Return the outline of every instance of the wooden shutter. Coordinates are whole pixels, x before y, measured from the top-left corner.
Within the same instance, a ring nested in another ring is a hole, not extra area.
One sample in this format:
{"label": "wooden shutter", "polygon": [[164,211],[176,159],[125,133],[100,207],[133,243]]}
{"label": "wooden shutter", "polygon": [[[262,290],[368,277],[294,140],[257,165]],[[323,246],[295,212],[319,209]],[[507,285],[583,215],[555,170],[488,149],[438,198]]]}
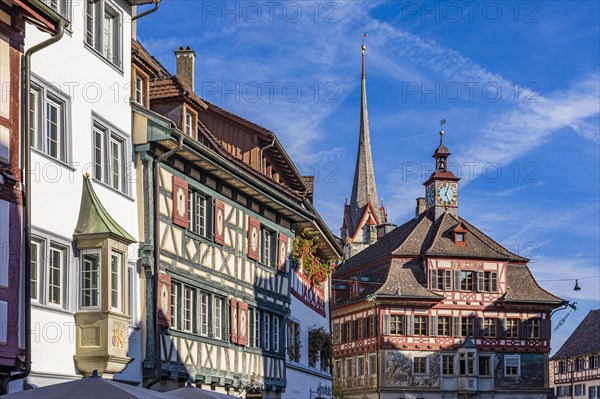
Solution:
{"label": "wooden shutter", "polygon": [[260,257],[261,238],[260,235],[260,223],[257,219],[252,217],[248,217],[248,257],[258,261]]}
{"label": "wooden shutter", "polygon": [[437,275],[438,271],[435,269],[430,269],[430,289],[438,289],[437,282]]}
{"label": "wooden shutter", "polygon": [[500,318],[499,320],[498,318],[499,327],[498,325],[499,331],[498,330],[499,338],[506,338],[506,328],[507,322],[505,318]]}
{"label": "wooden shutter", "polygon": [[453,336],[458,337],[462,336],[461,335],[460,324],[460,317],[455,316],[452,321],[453,323]]}
{"label": "wooden shutter", "polygon": [[437,316],[433,316],[433,315],[429,317],[429,335],[432,336],[437,336]]}
{"label": "wooden shutter", "polygon": [[528,320],[525,320],[525,319],[521,321],[521,338],[523,339],[527,339],[529,338],[528,333]]}
{"label": "wooden shutter", "polygon": [[230,334],[232,343],[238,344],[239,340],[238,335],[238,301],[232,298],[230,301]]}
{"label": "wooden shutter", "polygon": [[[183,228],[188,228],[189,213],[188,200],[188,182],[176,176],[172,176],[172,222],[177,225]],[[155,204],[155,206],[159,206],[159,204]]]}
{"label": "wooden shutter", "polygon": [[350,321],[350,327],[351,325],[350,332],[350,340],[352,341],[356,339],[356,322],[357,321],[354,320]]}
{"label": "wooden shutter", "polygon": [[346,323],[341,323],[341,342],[347,342],[347,338]]}
{"label": "wooden shutter", "polygon": [[157,305],[158,319],[158,323],[161,325],[171,327],[171,278],[172,277],[161,271],[158,275],[158,300]]}
{"label": "wooden shutter", "polygon": [[478,292],[482,292],[485,291],[484,282],[484,272],[478,270],[476,275],[477,277],[477,290]]}
{"label": "wooden shutter", "polygon": [[496,292],[498,291],[497,284],[498,286],[497,273],[495,272],[491,272],[490,275],[490,288],[491,292]]}
{"label": "wooden shutter", "polygon": [[405,319],[406,321],[406,325],[405,329],[406,333],[407,336],[411,336],[414,335],[414,316],[412,315],[406,315]]}
{"label": "wooden shutter", "polygon": [[248,345],[248,304],[244,302],[240,301],[237,303],[238,309],[238,344],[244,346]]}
{"label": "wooden shutter", "polygon": [[280,233],[278,240],[278,256],[277,263],[279,272],[287,272],[287,263],[289,251],[289,239],[287,235]]}
{"label": "wooden shutter", "polygon": [[363,335],[362,333],[363,338],[369,337],[368,336],[368,327],[370,323],[370,319],[367,317],[365,318],[363,318],[363,324],[362,322],[363,330]]}
{"label": "wooden shutter", "polygon": [[476,337],[483,337],[483,318],[479,317],[478,317],[475,319],[476,323],[474,330],[474,335],[476,335]]}
{"label": "wooden shutter", "polygon": [[459,270],[455,270],[454,273],[454,289],[455,291],[459,291],[461,288],[461,271]]}
{"label": "wooden shutter", "polygon": [[390,315],[388,314],[384,314],[383,317],[383,335],[390,335]]}
{"label": "wooden shutter", "polygon": [[214,241],[219,244],[223,245],[225,242],[225,204],[221,200],[214,198],[214,220],[213,224],[214,228],[213,230],[214,237]]}
{"label": "wooden shutter", "polygon": [[[541,338],[544,339],[550,339],[550,320],[548,319],[540,319],[541,327]],[[590,361],[591,363],[592,359],[590,356]],[[591,368],[592,366],[593,365],[588,366]]]}

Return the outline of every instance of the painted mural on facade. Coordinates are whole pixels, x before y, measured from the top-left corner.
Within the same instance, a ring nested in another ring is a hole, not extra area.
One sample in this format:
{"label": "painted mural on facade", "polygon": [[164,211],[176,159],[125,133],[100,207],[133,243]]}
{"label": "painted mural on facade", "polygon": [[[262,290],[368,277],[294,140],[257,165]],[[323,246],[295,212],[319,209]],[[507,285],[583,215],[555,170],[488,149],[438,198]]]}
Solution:
{"label": "painted mural on facade", "polygon": [[384,368],[383,385],[387,386],[416,387],[430,387],[439,386],[439,379],[440,371],[439,356],[431,353],[421,353],[418,355],[427,357],[428,373],[424,374],[417,374],[413,373],[413,361],[411,352],[393,351],[386,351],[384,357]]}
{"label": "painted mural on facade", "polygon": [[496,366],[494,371],[495,381],[495,387],[498,389],[511,389],[528,387],[531,388],[544,388],[544,383],[546,371],[546,362],[544,354],[520,354],[520,376],[506,376],[504,369],[504,356],[496,356]]}

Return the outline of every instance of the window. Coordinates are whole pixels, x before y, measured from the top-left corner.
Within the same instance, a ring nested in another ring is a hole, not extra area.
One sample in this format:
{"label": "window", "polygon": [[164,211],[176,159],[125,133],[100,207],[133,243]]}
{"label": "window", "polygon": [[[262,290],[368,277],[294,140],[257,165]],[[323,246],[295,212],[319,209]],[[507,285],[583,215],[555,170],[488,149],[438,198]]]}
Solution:
{"label": "window", "polygon": [[204,336],[208,336],[209,321],[209,295],[206,293],[201,293],[200,296],[200,335]]}
{"label": "window", "polygon": [[70,1],[66,0],[42,0],[44,3],[64,17],[68,20],[70,20],[70,10],[71,8]]}
{"label": "window", "polygon": [[365,338],[363,337],[364,327],[364,319],[362,318],[357,320],[357,338],[360,339]]}
{"label": "window", "polygon": [[345,364],[345,376],[347,379],[352,377],[352,360],[351,358],[347,358]]}
{"label": "window", "polygon": [[194,299],[195,290],[189,287],[184,287],[183,308],[183,320],[182,327],[183,331],[190,332],[194,332],[194,309],[195,297]]}
{"label": "window", "polygon": [[44,258],[44,249],[43,242],[39,241],[32,241],[31,246],[31,300],[37,302],[38,302],[40,298],[41,282],[41,276],[43,268],[45,263]]}
{"label": "window", "polygon": [[487,319],[483,319],[482,326],[483,337],[486,338],[495,338],[497,335],[497,319],[485,318]]}
{"label": "window", "polygon": [[575,384],[574,386],[575,396],[583,396],[585,393],[585,384]]}
{"label": "window", "polygon": [[136,307],[136,303],[135,298],[137,298],[136,279],[136,265],[129,265],[127,268],[128,297],[127,305],[127,309],[129,313],[133,320],[136,320],[136,314],[137,312]]}
{"label": "window", "polygon": [[191,137],[195,137],[195,115],[188,108],[184,106],[184,123],[183,130],[185,134]]}
{"label": "window", "polygon": [[475,371],[474,369],[475,353],[473,352],[464,352],[459,354],[459,371],[460,375],[474,375]]}
{"label": "window", "polygon": [[361,377],[364,375],[365,369],[365,360],[364,356],[359,356],[361,357],[357,357],[357,368],[356,373],[357,377]]}
{"label": "window", "polygon": [[275,262],[274,249],[276,248],[276,244],[274,243],[275,239],[275,233],[268,229],[262,227],[261,236],[263,241],[261,249],[262,250],[261,263],[272,267],[276,267]]}
{"label": "window", "polygon": [[567,365],[566,361],[559,361],[558,364],[558,373],[566,373],[567,371]]}
{"label": "window", "polygon": [[271,337],[270,336],[270,315],[265,313],[264,316],[264,343],[263,348],[266,350],[270,350]]}
{"label": "window", "polygon": [[179,299],[180,285],[179,283],[172,283],[171,286],[171,328],[175,329],[179,329],[178,311],[180,307]]}
{"label": "window", "polygon": [[460,274],[460,290],[465,291],[472,291],[473,289],[474,277],[473,279],[474,272],[468,271],[461,271]]}
{"label": "window", "polygon": [[583,357],[579,357],[575,359],[575,371],[583,371],[585,368],[585,362]]}
{"label": "window", "polygon": [[427,372],[427,357],[423,356],[417,356],[413,357],[413,373],[416,374],[426,374]]}
{"label": "window", "polygon": [[30,109],[29,113],[31,134],[31,144],[33,148],[53,158],[66,163],[69,160],[67,156],[67,112],[68,104],[66,98],[40,84],[32,84],[32,88],[30,94]]}
{"label": "window", "polygon": [[491,376],[491,357],[489,356],[484,356],[480,355],[479,358],[479,375],[482,376]]}
{"label": "window", "polygon": [[369,359],[368,366],[368,371],[369,375],[374,375],[377,373],[376,360],[376,355],[374,354],[370,354],[368,358]]}
{"label": "window", "polygon": [[65,262],[65,249],[52,245],[51,244],[49,252],[48,286],[48,304],[63,306],[63,285]]}
{"label": "window", "polygon": [[279,333],[280,325],[280,321],[279,317],[273,316],[273,351],[278,352],[280,351],[280,331]]}
{"label": "window", "polygon": [[260,348],[261,338],[261,313],[257,308],[255,311],[255,321],[254,343],[254,347],[259,348]]}
{"label": "window", "polygon": [[188,201],[189,210],[188,214],[189,220],[189,230],[196,234],[206,238],[208,230],[207,205],[207,198],[198,192],[189,190]]}
{"label": "window", "polygon": [[368,331],[368,336],[370,337],[375,336],[375,320],[374,316],[370,316],[369,318]]}
{"label": "window", "polygon": [[82,255],[81,274],[81,308],[94,308],[99,306],[100,278],[100,255],[97,253],[85,253]]}
{"label": "window", "polygon": [[504,372],[505,376],[520,376],[520,355],[504,355]]}
{"label": "window", "polygon": [[465,240],[465,233],[455,233],[456,241],[457,242],[464,242]]}
{"label": "window", "polygon": [[461,336],[468,337],[466,336],[473,337],[474,337],[474,317],[470,316],[468,317],[462,317],[461,320]]}
{"label": "window", "polygon": [[414,319],[414,335],[421,336],[427,335],[427,316],[415,316]]}
{"label": "window", "polygon": [[451,270],[437,269],[433,269],[430,271],[431,275],[431,283],[432,289],[443,290],[452,290],[451,281],[451,274],[452,274]]}
{"label": "window", "polygon": [[440,316],[439,318],[438,316],[437,335],[440,336],[450,336],[451,334],[451,318],[448,316]]}
{"label": "window", "polygon": [[122,63],[121,56],[122,47],[121,44],[121,15],[117,9],[109,4],[106,0],[87,0],[86,15],[86,44],[93,49],[100,55],[112,64],[120,68]]}
{"label": "window", "polygon": [[352,340],[352,323],[350,322],[346,322],[345,324],[344,322],[345,340],[343,341],[348,342]]}
{"label": "window", "polygon": [[393,335],[404,335],[404,316],[398,315],[391,315],[390,318],[390,334]]}
{"label": "window", "polygon": [[113,310],[121,311],[121,292],[122,270],[122,255],[116,252],[112,252],[111,257],[111,306]]}
{"label": "window", "polygon": [[519,320],[517,319],[507,319],[506,321],[505,328],[505,332],[506,338],[519,338]]}
{"label": "window", "polygon": [[442,355],[442,374],[445,375],[453,375],[454,373],[454,359],[455,359],[454,355]]}
{"label": "window", "polygon": [[138,103],[138,104],[145,105],[145,100],[144,102],[145,94],[144,96],[145,90],[145,80],[140,76],[136,73],[135,78],[135,82],[134,101]]}
{"label": "window", "polygon": [[478,291],[483,292],[497,292],[497,272],[478,272]]}
{"label": "window", "polygon": [[334,368],[334,375],[335,379],[339,379],[338,380],[342,378],[342,362],[340,361],[335,361]]}
{"label": "window", "polygon": [[214,330],[213,337],[217,339],[223,339],[222,329],[222,325],[224,306],[224,298],[214,297]]}
{"label": "window", "polygon": [[589,356],[589,368],[592,369],[598,368],[600,367],[599,360],[599,355],[593,355]]}
{"label": "window", "polygon": [[562,397],[571,396],[570,390],[571,392],[571,386],[557,386],[556,389],[556,396],[558,397]]}
{"label": "window", "polygon": [[590,399],[597,399],[599,395],[598,396],[598,391],[600,388],[600,386],[592,386],[588,389],[590,390],[589,395]]}
{"label": "window", "polygon": [[539,319],[529,319],[527,322],[527,338],[534,339],[539,339],[540,337],[540,328],[541,320]]}
{"label": "window", "polygon": [[121,192],[127,193],[125,170],[126,168],[125,161],[126,157],[125,146],[125,140],[122,135],[105,123],[95,120],[93,123],[92,133],[93,137],[93,175],[96,180],[100,181]]}

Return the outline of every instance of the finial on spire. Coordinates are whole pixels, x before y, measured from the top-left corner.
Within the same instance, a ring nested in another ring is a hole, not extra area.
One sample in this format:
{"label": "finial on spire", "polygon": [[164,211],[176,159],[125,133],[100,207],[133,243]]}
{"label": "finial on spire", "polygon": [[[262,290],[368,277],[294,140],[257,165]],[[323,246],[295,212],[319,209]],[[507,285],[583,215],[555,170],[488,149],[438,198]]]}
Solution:
{"label": "finial on spire", "polygon": [[446,120],[445,119],[441,119],[440,122],[440,129],[439,133],[440,137],[440,145],[442,145],[442,141],[443,135],[446,133],[441,128],[446,122]]}
{"label": "finial on spire", "polygon": [[364,59],[366,47],[365,43],[365,39],[367,36],[367,32],[363,32],[362,45],[361,44],[362,60],[362,76],[363,80],[365,78],[365,74]]}

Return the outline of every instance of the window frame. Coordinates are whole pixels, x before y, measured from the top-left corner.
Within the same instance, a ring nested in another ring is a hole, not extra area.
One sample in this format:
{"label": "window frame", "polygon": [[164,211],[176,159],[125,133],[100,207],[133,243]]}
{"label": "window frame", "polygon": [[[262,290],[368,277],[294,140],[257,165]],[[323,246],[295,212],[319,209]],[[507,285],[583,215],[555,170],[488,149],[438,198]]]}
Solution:
{"label": "window frame", "polygon": [[52,5],[53,0],[46,0],[42,0],[42,2],[55,11],[63,17],[70,22],[72,21],[72,0],[54,0],[57,4],[56,7]]}
{"label": "window frame", "polygon": [[344,374],[346,379],[351,378],[353,377],[352,372],[352,365],[353,359],[351,358],[347,358],[345,359],[345,363]]}
{"label": "window frame", "polygon": [[377,374],[377,361],[376,354],[369,354],[368,357],[368,366],[367,371],[369,376],[372,376]]}
{"label": "window frame", "polygon": [[[478,355],[478,360],[477,364],[478,368],[478,375],[480,376],[489,377],[493,376],[493,359],[492,355],[480,355],[482,354]],[[482,374],[481,365],[482,367],[482,360],[485,360],[483,359],[487,359],[488,365],[487,364],[488,370],[487,374]]]}
{"label": "window frame", "polygon": [[277,247],[276,232],[273,230],[261,224],[260,236],[261,240],[260,255],[260,263],[271,268],[277,268],[276,259],[276,251]]}
{"label": "window frame", "polygon": [[[111,248],[110,255],[110,262],[108,271],[110,276],[110,307],[111,311],[116,312],[124,313],[123,308],[123,278],[124,258],[124,254]],[[113,262],[115,257],[117,258],[117,272],[115,273],[114,266]],[[116,282],[117,288],[114,287],[115,283],[115,274],[116,274]],[[114,302],[114,300],[116,297],[116,307]]]}
{"label": "window frame", "polygon": [[[108,0],[86,0],[85,7],[86,8],[84,20],[85,31],[84,38],[84,43],[86,47],[107,63],[122,72],[124,61],[123,52],[124,48],[123,19],[123,12],[116,4]],[[107,25],[106,18],[107,12],[113,14],[110,19],[112,26],[112,45],[113,51],[112,55],[107,53],[106,33]],[[93,15],[90,14],[90,10],[93,10]]]}
{"label": "window frame", "polygon": [[[130,195],[130,186],[127,172],[130,166],[127,161],[130,147],[127,135],[102,118],[93,113],[92,118],[92,175],[94,180],[101,183],[115,191],[128,196]],[[115,187],[114,154],[113,144],[117,144],[118,148],[118,185]],[[100,160],[97,159],[98,154],[97,139],[99,135],[101,138]],[[99,168],[100,178],[98,175],[98,166]]]}
{"label": "window frame", "polygon": [[416,315],[414,316],[413,327],[413,335],[416,336],[427,336],[428,334],[428,317],[423,315]]}
{"label": "window frame", "polygon": [[263,343],[263,349],[269,351],[271,346],[270,340],[271,336],[271,324],[270,322],[271,316],[268,312],[263,312],[263,322],[264,326]]}
{"label": "window frame", "polygon": [[[454,376],[455,374],[455,366],[456,356],[453,354],[441,354],[441,375],[444,376]],[[450,366],[450,370],[449,371],[448,366]]]}
{"label": "window frame", "polygon": [[[193,334],[196,333],[196,316],[195,305],[197,302],[197,292],[196,288],[186,284],[182,284],[183,287],[182,292],[182,309],[181,326],[180,330],[184,332]],[[189,302],[188,299],[188,293],[190,293]],[[190,308],[186,308],[187,305]],[[185,317],[189,316],[189,318]]]}
{"label": "window frame", "polygon": [[532,318],[527,320],[527,339],[541,339],[541,319],[539,318]]}
{"label": "window frame", "polygon": [[272,350],[277,353],[281,352],[280,351],[280,317],[275,315],[274,314],[272,319],[273,323],[273,348]]}
{"label": "window frame", "polygon": [[452,336],[452,320],[451,316],[438,316],[437,319],[437,336],[445,337],[449,337]]}
{"label": "window frame", "polygon": [[[506,338],[511,339],[518,339],[519,337],[521,325],[520,323],[520,319],[514,318],[506,318],[506,323],[504,327],[504,333]],[[512,322],[516,323],[513,325],[509,325],[509,323],[514,323]]]}
{"label": "window frame", "polygon": [[[102,280],[102,257],[100,249],[95,250],[84,250],[80,251],[79,261],[80,265],[80,278],[81,278],[79,286],[79,310],[98,310],[101,306]],[[97,264],[96,265],[96,278],[97,287],[95,288],[96,292],[96,299],[97,303],[94,305],[84,305],[84,281],[85,283],[84,272],[85,258],[89,256],[95,256]]]}
{"label": "window frame", "polygon": [[[467,336],[471,337],[475,337],[475,317],[473,316],[461,316],[460,322],[461,324],[461,331],[460,329],[461,336],[467,337]],[[470,330],[470,335],[469,333]]]}
{"label": "window frame", "polygon": [[[189,187],[188,194],[188,231],[198,236],[206,239],[210,239],[210,228],[211,224],[210,221],[211,213],[208,208],[212,208],[212,201],[211,197],[200,191]],[[198,212],[201,208],[202,213]]]}
{"label": "window frame", "polygon": [[[475,291],[476,278],[476,274],[474,271],[464,270],[460,270],[460,291],[468,292],[469,291]],[[466,284],[469,283],[470,281],[470,284]]]}
{"label": "window frame", "polygon": [[482,334],[482,338],[497,338],[498,336],[498,319],[494,318],[483,318],[482,321],[481,330]]}
{"label": "window frame", "polygon": [[[503,366],[504,370],[504,376],[507,377],[515,377],[515,376],[519,377],[520,375],[521,368],[520,355],[516,354],[512,354],[512,355],[505,354],[504,357],[504,362]],[[507,363],[509,362],[506,360],[510,358],[513,359],[517,359],[518,366],[509,366]],[[516,373],[508,373],[509,367],[511,371],[512,369],[516,370]]]}
{"label": "window frame", "polygon": [[[46,244],[45,240],[32,237],[30,250],[35,246],[37,248],[36,265],[36,274],[37,279],[35,281],[36,287],[35,291],[37,295],[35,297],[31,296],[31,301],[36,303],[40,303],[43,301],[44,293],[44,283],[43,278],[46,261],[46,254],[45,252]],[[33,260],[34,256],[30,256],[32,261],[30,265],[34,263]],[[34,274],[32,271],[30,274],[32,277]],[[33,286],[30,292],[34,292]],[[31,282],[34,283],[33,277]]]}
{"label": "window frame", "polygon": [[356,377],[361,377],[365,375],[365,357],[364,355],[362,356],[357,356],[356,371]]}
{"label": "window frame", "polygon": [[[49,306],[65,309],[67,300],[66,291],[66,267],[68,260],[68,255],[67,248],[53,242],[52,241],[48,246],[47,276],[46,303]],[[59,278],[60,285],[58,286],[60,290],[59,292],[60,302],[51,302],[51,281],[52,255],[52,251],[54,251],[61,254],[60,264],[61,263]]]}
{"label": "window frame", "polygon": [[[412,361],[412,371],[414,375],[424,375],[428,374],[428,356],[419,355],[417,356],[413,356]],[[424,366],[423,371],[421,371],[421,366]],[[416,369],[416,366],[418,366],[419,370]],[[424,360],[424,364],[420,363]],[[419,361],[418,362],[415,360],[419,359]]]}
{"label": "window frame", "polygon": [[405,335],[406,330],[405,327],[405,316],[403,315],[390,315],[390,335]]}

